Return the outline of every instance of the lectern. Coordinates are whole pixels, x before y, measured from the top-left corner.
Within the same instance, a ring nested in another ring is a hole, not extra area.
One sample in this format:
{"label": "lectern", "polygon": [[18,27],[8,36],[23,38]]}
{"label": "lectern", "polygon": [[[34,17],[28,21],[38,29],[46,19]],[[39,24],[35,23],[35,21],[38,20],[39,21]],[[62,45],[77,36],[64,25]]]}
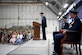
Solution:
{"label": "lectern", "polygon": [[34,36],[33,40],[40,40],[40,24],[36,22],[33,22],[34,30]]}

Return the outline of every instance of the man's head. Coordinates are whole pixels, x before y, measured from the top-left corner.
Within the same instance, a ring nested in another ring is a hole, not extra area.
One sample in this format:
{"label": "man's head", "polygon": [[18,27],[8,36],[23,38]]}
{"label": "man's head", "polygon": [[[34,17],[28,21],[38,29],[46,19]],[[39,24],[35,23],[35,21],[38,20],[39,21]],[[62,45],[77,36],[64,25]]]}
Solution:
{"label": "man's head", "polygon": [[73,18],[77,17],[77,14],[78,12],[74,10],[71,10],[70,13],[71,18]]}
{"label": "man's head", "polygon": [[62,19],[62,22],[66,22],[67,17],[64,16]]}
{"label": "man's head", "polygon": [[42,16],[45,14],[42,12],[39,14]]}

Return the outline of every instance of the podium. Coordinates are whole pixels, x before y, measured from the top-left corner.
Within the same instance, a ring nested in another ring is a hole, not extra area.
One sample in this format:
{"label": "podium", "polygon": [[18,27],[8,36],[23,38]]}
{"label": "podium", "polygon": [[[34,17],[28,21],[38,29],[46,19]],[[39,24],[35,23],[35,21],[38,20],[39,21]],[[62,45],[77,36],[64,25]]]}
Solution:
{"label": "podium", "polygon": [[34,30],[34,36],[33,40],[40,40],[40,24],[36,22],[33,22]]}

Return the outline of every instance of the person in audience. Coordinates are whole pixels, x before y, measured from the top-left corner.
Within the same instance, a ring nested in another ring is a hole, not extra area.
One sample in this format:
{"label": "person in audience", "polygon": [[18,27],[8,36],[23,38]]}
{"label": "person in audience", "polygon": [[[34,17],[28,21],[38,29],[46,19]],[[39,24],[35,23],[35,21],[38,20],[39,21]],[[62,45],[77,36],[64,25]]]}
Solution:
{"label": "person in audience", "polygon": [[11,44],[15,44],[15,42],[17,39],[17,32],[15,31],[14,30],[11,38],[10,41]]}
{"label": "person in audience", "polygon": [[23,34],[23,39],[22,37],[23,42],[25,42],[27,38],[25,37],[27,36],[24,30],[22,34]]}
{"label": "person in audience", "polygon": [[1,40],[3,44],[6,43],[6,39],[8,34],[6,29],[3,30],[5,31],[3,31]]}
{"label": "person in audience", "polygon": [[1,43],[2,35],[2,30],[0,28],[0,41]]}
{"label": "person in audience", "polygon": [[28,28],[26,31],[25,29],[26,37],[28,40],[28,30],[29,32]]}
{"label": "person in audience", "polygon": [[17,37],[16,44],[22,44],[23,42],[22,37],[23,39],[23,35],[22,32],[19,32],[18,36]]}
{"label": "person in audience", "polygon": [[31,33],[29,30],[27,35],[30,41],[31,37],[32,39]]}
{"label": "person in audience", "polygon": [[73,21],[69,24],[69,28],[65,29],[67,30],[63,29],[61,31],[63,32],[60,34],[56,34],[55,37],[54,50],[55,51],[53,55],[62,55],[60,53],[60,49],[61,41],[64,37],[64,34],[68,31],[72,31],[70,30],[75,31],[80,31],[80,27],[81,23],[80,20],[77,15],[78,12],[74,10],[71,10],[70,12],[70,16],[72,20]]}
{"label": "person in audience", "polygon": [[12,31],[8,31],[8,34],[6,39],[6,43],[10,43],[9,42],[12,36]]}
{"label": "person in audience", "polygon": [[42,27],[42,31],[43,35],[43,40],[46,40],[46,33],[45,29],[47,26],[46,17],[45,17],[43,12],[40,13],[40,14],[42,18],[42,25],[41,23]]}

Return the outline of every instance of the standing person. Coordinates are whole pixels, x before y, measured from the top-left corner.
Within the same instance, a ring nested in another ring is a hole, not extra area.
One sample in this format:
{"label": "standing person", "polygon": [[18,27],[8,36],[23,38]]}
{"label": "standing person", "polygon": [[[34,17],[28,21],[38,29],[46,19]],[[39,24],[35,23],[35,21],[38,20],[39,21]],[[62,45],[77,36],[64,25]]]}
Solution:
{"label": "standing person", "polygon": [[69,12],[71,13],[70,14],[72,21],[69,25],[69,29],[68,27],[65,31],[64,29],[60,30],[64,33],[58,34],[55,35],[55,39],[54,50],[56,53],[53,54],[56,55],[61,55],[60,52],[61,41],[64,37],[64,34],[68,31],[80,31],[81,22],[79,18],[78,19],[77,14],[78,12],[74,10],[73,10]]}
{"label": "standing person", "polygon": [[41,14],[40,12],[40,14],[42,18],[42,30],[43,36],[43,40],[46,40],[46,35],[45,28],[47,27],[46,18],[44,15],[43,11]]}

